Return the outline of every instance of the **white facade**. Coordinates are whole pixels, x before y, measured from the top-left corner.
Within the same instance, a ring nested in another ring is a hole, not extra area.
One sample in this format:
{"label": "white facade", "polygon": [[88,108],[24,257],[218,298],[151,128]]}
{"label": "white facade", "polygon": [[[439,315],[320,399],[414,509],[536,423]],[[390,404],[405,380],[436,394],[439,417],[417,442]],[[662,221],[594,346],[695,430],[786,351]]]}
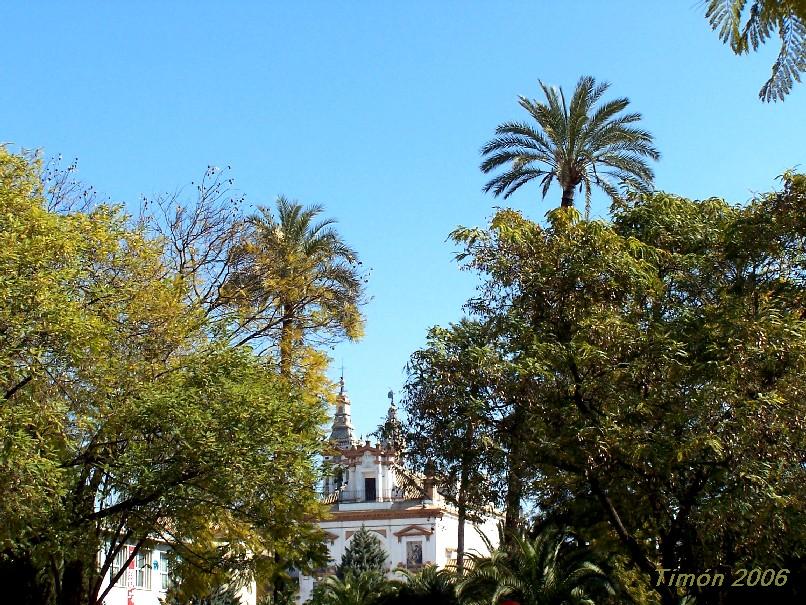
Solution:
{"label": "white facade", "polygon": [[[104,605],[161,605],[171,580],[168,570],[168,555],[170,548],[166,544],[158,543],[151,547],[142,547],[115,585],[113,585],[103,600]],[[99,591],[99,596],[108,588],[113,577],[129,557],[134,549],[134,545],[125,545],[117,554],[116,559],[106,576]],[[256,599],[254,582],[241,589],[240,596],[242,605],[255,605]]]}
{"label": "white facade", "polygon": [[[168,574],[168,546],[159,543],[152,548],[142,547],[125,571],[103,600],[104,605],[159,605],[164,596],[170,581]],[[134,549],[134,545],[125,545],[118,553],[100,588],[99,595],[106,591],[110,584],[113,577],[124,564]]]}
{"label": "white facade", "polygon": [[[326,534],[331,564],[317,576],[333,573],[353,535],[363,526],[377,536],[388,554],[387,569],[391,577],[399,569],[415,570],[429,563],[441,567],[456,563],[458,520],[455,510],[445,502],[432,481],[412,475],[399,464],[396,449],[390,441],[373,444],[368,441],[359,446],[353,439],[349,413],[349,402],[342,385],[331,440],[338,445],[339,455],[329,460],[339,472],[324,483],[324,500],[332,505],[329,517],[319,522]],[[488,552],[479,531],[495,545],[497,541],[497,518],[491,516],[479,525],[465,523],[465,552]],[[304,602],[309,599],[317,578],[301,575],[299,601]],[[393,402],[384,426],[388,436],[397,423],[396,410]]]}

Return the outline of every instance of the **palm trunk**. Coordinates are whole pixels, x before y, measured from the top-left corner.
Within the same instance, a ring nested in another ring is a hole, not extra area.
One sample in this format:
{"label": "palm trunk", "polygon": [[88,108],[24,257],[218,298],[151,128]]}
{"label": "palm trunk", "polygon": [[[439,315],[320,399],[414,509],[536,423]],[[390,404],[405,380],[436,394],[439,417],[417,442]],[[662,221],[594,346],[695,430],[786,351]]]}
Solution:
{"label": "palm trunk", "polygon": [[464,568],[465,538],[465,528],[467,513],[467,494],[469,479],[471,459],[471,455],[474,437],[473,427],[471,425],[467,430],[464,437],[464,449],[462,459],[459,491],[457,503],[458,513],[457,548],[457,574],[460,578],[463,574]]}
{"label": "palm trunk", "polygon": [[561,203],[561,207],[566,208],[573,207],[574,205],[575,185],[568,185],[563,188],[563,191]]}
{"label": "palm trunk", "polygon": [[[289,305],[283,303],[283,312],[284,318],[281,323],[280,340],[280,373],[281,377],[288,381],[291,377],[292,365],[292,350],[294,342],[293,325],[293,320],[291,317],[291,309]],[[272,598],[271,603],[276,605],[279,601],[285,583],[280,579],[280,569],[282,562],[280,554],[275,550],[273,558],[275,563],[274,577],[272,578],[271,593]]]}
{"label": "palm trunk", "polygon": [[516,402],[512,403],[514,408],[510,416],[507,434],[508,442],[507,463],[507,490],[505,498],[505,541],[509,542],[513,533],[518,528],[520,521],[524,482],[523,472],[524,468],[522,459],[523,455],[522,435],[524,420],[524,411],[520,403]]}
{"label": "palm trunk", "polygon": [[291,320],[283,320],[281,328],[280,343],[280,372],[281,376],[287,379],[290,377],[291,371],[291,342],[292,338],[291,333]]}

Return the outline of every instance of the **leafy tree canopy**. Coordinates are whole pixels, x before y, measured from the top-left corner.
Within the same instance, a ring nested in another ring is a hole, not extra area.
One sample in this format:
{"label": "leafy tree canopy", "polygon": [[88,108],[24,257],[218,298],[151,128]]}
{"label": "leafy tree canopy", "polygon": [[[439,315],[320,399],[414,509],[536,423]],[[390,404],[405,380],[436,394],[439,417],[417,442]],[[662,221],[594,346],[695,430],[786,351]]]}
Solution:
{"label": "leafy tree canopy", "polygon": [[32,579],[25,590],[34,602],[93,603],[104,600],[103,578],[124,542],[143,549],[156,537],[170,542],[186,567],[210,573],[227,569],[247,578],[277,565],[274,552],[303,567],[321,562],[320,534],[311,521],[320,511],[315,492],[318,473],[313,461],[324,446],[325,405],[317,394],[325,389],[322,355],[305,351],[309,363],[294,381],[281,380],[274,365],[245,346],[233,346],[227,317],[216,315],[193,290],[199,284],[170,262],[169,239],[151,237],[148,221],[134,221],[117,206],[102,205],[76,210],[68,203],[51,207],[38,159],[0,149],[0,444],[0,553],[0,571]]}
{"label": "leafy tree canopy", "polygon": [[[716,199],[694,201],[664,193],[634,195],[627,203],[615,206],[613,221],[581,221],[572,208],[551,211],[544,227],[509,209],[498,212],[489,229],[459,229],[453,238],[467,247],[461,258],[486,279],[479,296],[469,307],[497,330],[502,356],[512,364],[520,395],[516,403],[524,417],[527,472],[522,477],[539,510],[587,531],[590,539],[612,541],[642,573],[655,574],[657,569],[703,569],[796,565],[802,556],[805,425],[804,270],[806,242],[806,176],[787,173],[782,190],[759,196],[744,208]],[[695,590],[701,603],[722,598],[718,591]],[[657,596],[670,605],[678,596],[659,585]]]}

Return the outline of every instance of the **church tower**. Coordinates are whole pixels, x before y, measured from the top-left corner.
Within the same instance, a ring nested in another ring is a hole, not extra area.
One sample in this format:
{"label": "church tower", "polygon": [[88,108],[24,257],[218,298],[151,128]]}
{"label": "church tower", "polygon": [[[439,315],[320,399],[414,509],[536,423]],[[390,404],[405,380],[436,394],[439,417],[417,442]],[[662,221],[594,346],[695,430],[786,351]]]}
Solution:
{"label": "church tower", "polygon": [[402,426],[397,414],[397,407],[394,401],[394,393],[390,390],[387,396],[390,401],[390,405],[387,414],[385,422],[378,427],[377,435],[380,439],[380,444],[382,448],[397,455],[402,455],[405,444],[403,436]]}
{"label": "church tower", "polygon": [[350,399],[346,392],[343,375],[339,381],[340,387],[339,393],[336,400],[336,411],[333,422],[330,437],[330,441],[335,444],[338,448],[344,450],[349,448],[355,443],[350,411]]}
{"label": "church tower", "polygon": [[[328,476],[324,477],[321,502],[328,506],[328,512],[317,522],[323,531],[332,565],[317,570],[312,574],[301,573],[298,603],[305,603],[309,598],[317,581],[336,572],[335,563],[341,560],[353,537],[363,528],[377,536],[387,555],[385,571],[390,578],[399,570],[417,571],[427,564],[440,568],[456,564],[458,513],[438,491],[436,478],[407,468],[404,463],[405,432],[393,391],[388,392],[389,405],[381,425],[367,438],[356,442],[350,414],[350,400],[346,392],[342,375],[330,436],[332,448],[323,458],[328,467]],[[499,515],[484,515],[471,523],[466,533],[464,548],[482,553],[497,542],[495,538]]]}

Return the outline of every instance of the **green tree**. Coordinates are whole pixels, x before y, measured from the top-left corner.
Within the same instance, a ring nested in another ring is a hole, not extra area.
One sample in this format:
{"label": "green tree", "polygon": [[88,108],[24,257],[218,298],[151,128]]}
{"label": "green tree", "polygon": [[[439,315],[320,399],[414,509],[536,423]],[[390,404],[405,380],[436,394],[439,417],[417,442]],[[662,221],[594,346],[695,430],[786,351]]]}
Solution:
{"label": "green tree", "polygon": [[457,507],[458,519],[457,550],[457,568],[461,576],[464,563],[465,522],[468,518],[475,519],[495,500],[494,480],[501,466],[501,455],[492,434],[495,425],[496,370],[500,365],[495,348],[491,345],[489,331],[481,324],[465,319],[446,328],[435,327],[429,330],[426,347],[412,354],[407,369],[404,404],[407,416],[406,459],[418,470],[433,475],[438,482],[441,493]]}
{"label": "green tree", "polygon": [[362,525],[355,533],[347,546],[336,571],[337,578],[344,579],[346,574],[351,573],[358,576],[364,572],[382,572],[386,570],[388,556],[379,539]]}
{"label": "green tree", "polygon": [[781,42],[778,56],[772,67],[772,75],[759,91],[759,98],[766,102],[782,100],[791,90],[795,82],[800,82],[800,73],[806,70],[806,4],[799,0],[709,0],[706,5],[706,15],[713,30],[717,31],[722,42],[729,44],[734,53],[739,55],[755,51],[777,32]]}
{"label": "green tree", "polygon": [[599,187],[614,200],[620,198],[617,185],[624,184],[643,191],[651,188],[654,174],[645,158],[659,159],[660,154],[652,145],[652,134],[634,125],[642,119],[640,113],[621,113],[630,105],[627,97],[597,104],[610,85],[606,82],[598,83],[590,75],[579,79],[569,104],[562,90],[540,83],[546,102],[520,97],[518,102],[534,122],[506,122],[496,128],[496,137],[483,146],[481,152],[484,158],[480,168],[485,174],[504,167],[503,172],[495,176],[484,186],[484,190],[507,198],[525,184],[539,177],[544,199],[555,179],[562,190],[561,207],[573,207],[576,188],[586,192],[586,215],[589,210],[592,188]]}
{"label": "green tree", "polygon": [[[303,207],[284,198],[278,198],[276,215],[266,208],[259,208],[258,214],[245,219],[237,212],[242,199],[233,199],[230,189],[232,182],[214,167],[209,167],[197,187],[198,199],[191,205],[178,203],[177,197],[158,198],[155,204],[162,214],[152,227],[168,242],[170,266],[188,287],[191,302],[203,310],[205,317],[224,329],[227,339],[236,346],[249,344],[261,355],[276,361],[283,378],[299,392],[311,399],[332,399],[332,385],[326,378],[327,357],[316,346],[331,343],[340,338],[358,339],[364,323],[360,313],[365,280],[356,254],[337,233],[332,219],[317,220],[323,209],[319,206]],[[284,554],[282,544],[274,552],[274,565],[265,571],[271,579],[273,598],[278,600],[291,583],[287,568],[308,564],[293,553]]]}
{"label": "green tree", "polygon": [[362,335],[363,321],[360,310],[364,297],[363,290],[364,280],[357,255],[344,241],[333,227],[334,219],[316,220],[324,208],[316,205],[305,208],[280,196],[276,205],[276,216],[268,208],[260,208],[258,213],[248,219],[249,230],[235,253],[236,267],[229,282],[227,293],[257,327],[240,341],[249,342],[268,335],[277,328],[278,357],[282,376],[289,376],[295,364],[294,355],[309,341],[319,345],[333,338],[357,339]]}
{"label": "green tree", "polygon": [[216,326],[187,292],[189,284],[172,271],[165,260],[164,240],[149,237],[144,224],[131,221],[119,208],[102,205],[77,211],[49,209],[38,161],[0,148],[0,371],[0,443],[0,487],[7,495],[0,504],[0,572],[28,578],[19,602],[78,604],[103,602],[115,554],[132,545],[131,559],[157,536],[171,544],[185,564],[207,572],[232,571],[249,578],[265,563],[265,551],[280,548],[302,556],[320,537],[310,519],[320,511],[314,490],[318,476],[313,460],[323,447],[324,404],[303,385],[289,384],[250,349],[232,345],[223,326]]}
{"label": "green tree", "polygon": [[468,605],[496,605],[505,599],[512,599],[523,605],[564,605],[568,603],[585,603],[591,605],[604,602],[613,591],[606,575],[597,564],[589,549],[579,545],[565,533],[555,528],[546,527],[533,538],[523,533],[516,533],[511,540],[503,541],[506,546],[493,550],[488,557],[473,556],[473,567],[459,585],[460,600]]}
{"label": "green tree", "polygon": [[[589,539],[613,546],[643,573],[656,578],[658,568],[696,570],[798,564],[803,544],[803,452],[806,415],[799,393],[805,384],[803,252],[806,239],[806,177],[787,173],[782,190],[762,195],[742,209],[715,198],[696,202],[665,193],[635,195],[627,204],[615,207],[613,221],[580,221],[571,208],[552,211],[544,228],[507,209],[497,213],[489,230],[461,229],[453,235],[467,247],[467,265],[483,274],[487,283],[471,308],[497,327],[502,354],[521,369],[517,373],[527,432],[525,444],[535,504],[544,514],[564,519]],[[701,603],[726,602],[727,588],[688,588]],[[659,599],[670,605],[683,595],[651,580]],[[780,598],[797,594],[795,585],[778,589]]]}

